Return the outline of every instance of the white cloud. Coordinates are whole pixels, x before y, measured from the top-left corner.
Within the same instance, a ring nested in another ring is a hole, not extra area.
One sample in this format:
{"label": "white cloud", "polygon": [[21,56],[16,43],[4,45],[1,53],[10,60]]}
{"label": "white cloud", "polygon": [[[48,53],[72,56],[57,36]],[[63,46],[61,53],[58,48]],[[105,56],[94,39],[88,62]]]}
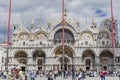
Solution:
{"label": "white cloud", "polygon": [[[40,17],[41,19],[43,24],[47,23],[47,19],[50,18],[54,22],[56,19],[57,18],[61,16],[61,12],[62,0],[12,0],[12,9],[11,24],[13,24],[13,20],[16,19],[17,21],[15,22],[19,23],[23,21],[24,21],[27,26],[28,28],[29,26],[32,18],[33,16],[37,24],[39,24]],[[85,22],[85,20],[88,20],[88,22],[91,22],[91,18],[94,16],[96,16],[97,21],[100,23],[101,20],[105,18],[110,18],[110,0],[65,0],[65,7],[66,7],[68,12],[68,16],[76,20],[77,17],[80,21],[80,22],[82,26]],[[8,19],[8,10],[9,0],[1,0],[0,5],[0,29],[3,29],[3,27],[7,27],[7,25],[6,23]],[[120,9],[119,11],[120,5],[119,6],[120,0],[113,0],[113,9],[115,18],[119,19],[120,15]],[[102,17],[98,17],[98,14],[96,14],[95,10],[96,9],[100,9],[102,12],[106,13],[106,16]],[[92,8],[96,8],[94,9]]]}

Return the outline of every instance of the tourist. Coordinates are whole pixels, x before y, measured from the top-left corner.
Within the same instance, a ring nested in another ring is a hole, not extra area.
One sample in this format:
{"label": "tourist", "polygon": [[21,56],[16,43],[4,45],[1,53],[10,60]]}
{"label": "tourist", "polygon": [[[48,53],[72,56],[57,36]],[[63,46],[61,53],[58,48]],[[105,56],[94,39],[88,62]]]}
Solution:
{"label": "tourist", "polygon": [[6,71],[3,71],[1,74],[2,80],[6,80]]}
{"label": "tourist", "polygon": [[80,72],[78,76],[78,80],[83,80],[83,71],[80,67]]}
{"label": "tourist", "polygon": [[56,70],[58,69],[54,70],[54,79],[55,77],[55,80],[58,75],[58,70]]}
{"label": "tourist", "polygon": [[75,80],[76,76],[74,67],[72,70],[72,80]]}
{"label": "tourist", "polygon": [[30,80],[35,80],[36,76],[36,72],[32,70],[30,73]]}
{"label": "tourist", "polygon": [[105,77],[107,73],[105,70],[102,70],[100,73],[101,80],[105,80]]}
{"label": "tourist", "polygon": [[94,77],[97,77],[97,71],[94,71]]}
{"label": "tourist", "polygon": [[8,72],[8,80],[11,80],[12,78],[12,74],[10,69]]}
{"label": "tourist", "polygon": [[18,74],[19,75],[19,79],[22,80],[23,74],[22,70],[20,70]]}
{"label": "tourist", "polygon": [[120,80],[120,68],[118,71],[118,75],[117,73],[119,80]]}
{"label": "tourist", "polygon": [[46,80],[53,80],[54,79],[54,75],[51,69],[47,75],[48,79]]}
{"label": "tourist", "polygon": [[85,71],[83,70],[82,74],[83,80],[85,79]]}

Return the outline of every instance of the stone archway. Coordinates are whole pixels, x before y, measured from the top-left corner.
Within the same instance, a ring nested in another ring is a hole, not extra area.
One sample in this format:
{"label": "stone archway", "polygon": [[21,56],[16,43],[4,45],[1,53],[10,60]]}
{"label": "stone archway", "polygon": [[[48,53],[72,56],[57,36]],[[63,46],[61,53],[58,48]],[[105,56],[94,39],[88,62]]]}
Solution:
{"label": "stone archway", "polygon": [[19,51],[15,53],[17,54],[14,55],[14,58],[18,61],[19,65],[18,65],[22,70],[23,71],[27,70],[26,69],[27,61],[27,56],[28,58],[27,54],[23,51]]}
{"label": "stone archway", "polygon": [[[71,47],[65,45],[64,48],[64,55],[63,56],[63,52],[62,46],[57,47],[56,51],[55,52],[55,56],[57,59],[57,64],[56,62],[57,65],[55,66],[59,66],[58,67],[61,71],[64,67],[65,70],[71,69],[74,63],[73,62],[74,53],[72,49],[73,48],[69,48]],[[64,60],[63,62],[63,57],[64,56]]]}
{"label": "stone archway", "polygon": [[113,68],[114,64],[114,56],[111,52],[107,51],[103,51],[100,55],[100,57],[101,69],[110,70]]}
{"label": "stone archway", "polygon": [[38,65],[38,70],[45,70],[45,57],[46,57],[45,53],[41,50],[36,50],[35,52],[34,50],[33,57],[32,55],[34,62],[35,60],[37,67]]}
{"label": "stone archway", "polygon": [[95,57],[94,53],[90,50],[86,50],[86,52],[85,50],[82,56],[82,60],[86,67],[84,68],[89,71],[91,69],[95,69]]}

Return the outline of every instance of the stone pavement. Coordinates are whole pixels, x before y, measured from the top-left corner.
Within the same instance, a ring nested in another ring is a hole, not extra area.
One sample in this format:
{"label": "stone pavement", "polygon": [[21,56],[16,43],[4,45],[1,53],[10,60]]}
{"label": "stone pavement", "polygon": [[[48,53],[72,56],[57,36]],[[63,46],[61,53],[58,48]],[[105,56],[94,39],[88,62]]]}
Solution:
{"label": "stone pavement", "polygon": [[[84,80],[101,80],[100,77],[86,77],[86,79]],[[106,80],[119,80],[119,78],[117,77],[106,77]],[[72,80],[72,78],[70,77],[66,79],[61,78],[63,77],[59,77],[54,80]],[[36,80],[47,80],[47,78],[43,77],[41,78],[36,78]],[[78,80],[77,78],[76,80]]]}
{"label": "stone pavement", "polygon": [[[86,77],[86,79],[84,80],[101,80],[100,77]],[[119,78],[117,77],[106,77],[106,80],[119,80]],[[58,77],[55,79],[53,80],[72,80],[72,78],[70,77],[66,79],[63,79],[62,77]],[[47,78],[45,77],[40,78],[42,77],[38,77],[34,80],[47,80]],[[78,80],[77,77],[76,80]],[[2,80],[1,78],[0,80]],[[4,80],[6,80],[5,78]],[[29,78],[28,80],[30,80]],[[17,80],[17,79],[16,78],[16,80]]]}

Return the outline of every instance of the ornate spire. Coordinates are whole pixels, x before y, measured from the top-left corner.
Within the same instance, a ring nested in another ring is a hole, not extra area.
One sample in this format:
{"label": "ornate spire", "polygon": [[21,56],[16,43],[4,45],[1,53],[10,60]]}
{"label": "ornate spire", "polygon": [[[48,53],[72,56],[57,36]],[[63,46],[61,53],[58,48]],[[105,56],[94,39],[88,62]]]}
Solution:
{"label": "ornate spire", "polygon": [[97,25],[97,23],[95,19],[95,17],[93,17],[92,20],[92,25],[95,26]]}
{"label": "ornate spire", "polygon": [[49,32],[50,32],[52,23],[51,22],[50,18],[48,18],[47,25],[48,25],[47,30]]}
{"label": "ornate spire", "polygon": [[86,20],[85,20],[85,25],[86,29],[88,25],[88,21]]}
{"label": "ornate spire", "polygon": [[41,21],[40,21],[38,26],[40,30],[42,29],[42,25]]}
{"label": "ornate spire", "polygon": [[78,18],[76,21],[76,25],[79,27],[80,26],[80,22]]}
{"label": "ornate spire", "polygon": [[34,18],[32,18],[31,25],[34,25]]}
{"label": "ornate spire", "polygon": [[27,28],[23,25],[25,24],[24,21],[22,21],[22,23],[20,25],[20,32],[28,32]]}
{"label": "ornate spire", "polygon": [[32,18],[31,25],[31,29],[35,28],[34,27],[34,18]]}
{"label": "ornate spire", "polygon": [[48,21],[47,24],[50,29],[51,24],[51,21],[48,17]]}
{"label": "ornate spire", "polygon": [[14,18],[13,23],[14,30],[18,29],[17,28],[16,18]]}
{"label": "ornate spire", "polygon": [[34,26],[34,18],[32,18],[31,23],[31,32],[33,32]]}
{"label": "ornate spire", "polygon": [[24,20],[20,25],[20,30],[24,30]]}
{"label": "ornate spire", "polygon": [[67,17],[67,9],[65,7],[64,13],[64,17]]}

